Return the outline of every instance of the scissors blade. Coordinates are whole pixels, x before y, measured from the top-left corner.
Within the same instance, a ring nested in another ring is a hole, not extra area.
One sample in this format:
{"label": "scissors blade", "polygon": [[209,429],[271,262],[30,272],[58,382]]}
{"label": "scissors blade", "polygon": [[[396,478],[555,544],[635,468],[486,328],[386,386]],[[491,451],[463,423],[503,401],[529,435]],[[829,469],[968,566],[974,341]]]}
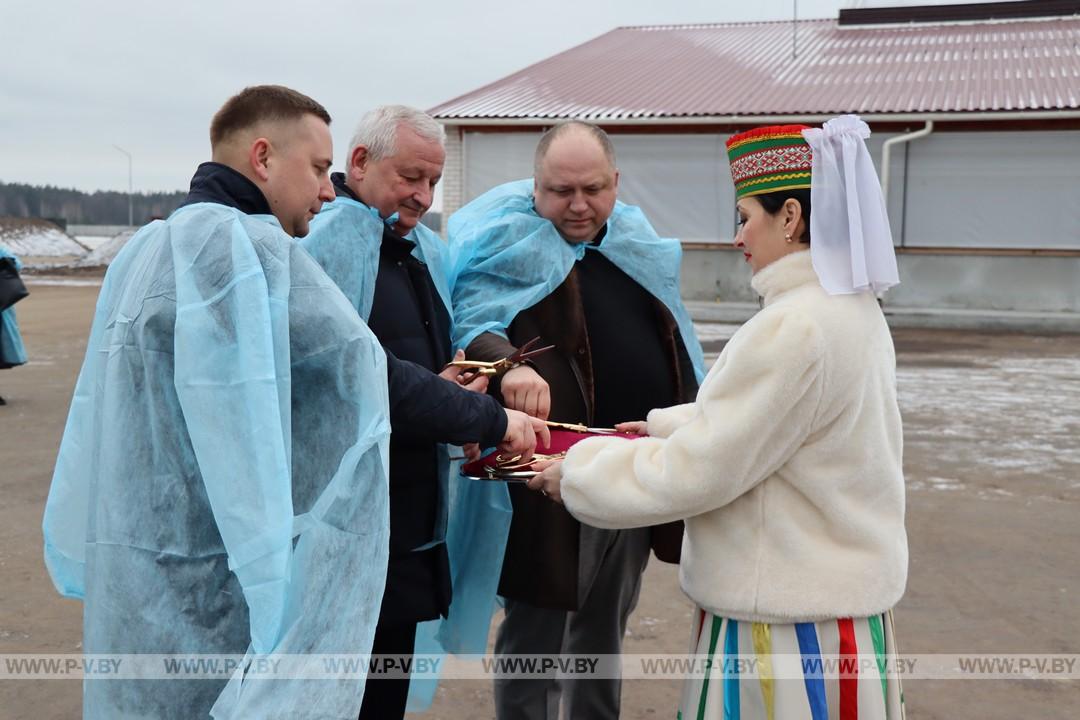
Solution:
{"label": "scissors blade", "polygon": [[541,341],[541,337],[537,336],[522,345],[511,355],[505,360],[511,364],[518,363],[525,359],[533,357],[553,349],[556,345],[551,345],[537,349],[531,349]]}
{"label": "scissors blade", "polygon": [[613,434],[620,435],[624,434],[613,428],[589,427],[582,424],[557,422],[553,421],[544,421],[546,425],[553,428],[569,430],[575,432],[591,434]]}

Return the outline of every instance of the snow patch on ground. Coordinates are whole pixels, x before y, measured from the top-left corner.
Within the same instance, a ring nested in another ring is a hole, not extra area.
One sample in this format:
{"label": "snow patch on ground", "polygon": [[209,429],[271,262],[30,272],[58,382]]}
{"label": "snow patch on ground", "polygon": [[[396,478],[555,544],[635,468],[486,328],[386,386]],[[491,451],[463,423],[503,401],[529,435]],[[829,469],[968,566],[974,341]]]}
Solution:
{"label": "snow patch on ground", "polygon": [[[988,356],[975,354],[965,358],[966,364],[952,367],[899,366],[897,370],[899,402],[905,422],[907,444],[940,459],[940,466],[952,474],[963,473],[962,481],[930,476],[911,485],[934,490],[953,490],[953,483],[985,485],[980,491],[994,497],[1025,490],[1015,486],[1017,477],[1038,493],[1053,494],[1075,490],[1080,472],[1080,357]],[[1013,483],[1009,490],[986,486],[1008,479]]]}
{"label": "snow patch on ground", "polygon": [[30,275],[26,275],[23,279],[26,284],[31,287],[35,285],[82,287],[101,286],[103,282],[103,277],[65,277]]}
{"label": "snow patch on ground", "polygon": [[[1080,356],[1057,352],[1014,354],[979,347],[960,350],[945,347],[933,352],[901,352],[898,356],[897,381],[899,402],[904,422],[906,448],[939,459],[934,476],[908,476],[910,490],[935,493],[965,491],[981,499],[998,500],[1016,496],[1073,499],[1080,497],[1080,381]],[[732,324],[695,323],[695,329],[702,344],[729,339],[740,326]],[[716,361],[716,352],[706,352],[706,368]]]}
{"label": "snow patch on ground", "polygon": [[18,257],[52,257],[83,256],[87,250],[58,227],[48,222],[15,218],[5,218],[0,223],[0,244]]}
{"label": "snow patch on ground", "polygon": [[92,235],[74,235],[75,240],[91,250],[93,250],[110,240],[112,236]]}
{"label": "snow patch on ground", "polygon": [[110,264],[115,257],[127,242],[134,235],[134,231],[126,231],[108,239],[75,264],[78,267],[87,267],[102,266]]}

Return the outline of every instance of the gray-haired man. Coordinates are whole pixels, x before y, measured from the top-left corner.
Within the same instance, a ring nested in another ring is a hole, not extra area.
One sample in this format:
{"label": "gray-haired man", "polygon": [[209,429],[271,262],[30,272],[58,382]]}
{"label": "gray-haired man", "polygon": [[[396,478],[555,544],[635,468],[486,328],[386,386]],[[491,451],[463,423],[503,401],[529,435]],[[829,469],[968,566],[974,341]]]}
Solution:
{"label": "gray-haired man", "polygon": [[[444,131],[430,116],[409,107],[394,105],[378,108],[364,115],[350,145],[346,172],[331,175],[337,197],[311,222],[311,231],[303,244],[354,305],[387,351],[391,423],[390,460],[390,557],[387,584],[372,651],[375,655],[409,656],[414,650],[417,623],[447,615],[451,593],[449,561],[445,543],[447,452],[444,443],[495,445],[531,456],[537,434],[548,436],[543,423],[515,410],[506,410],[485,394],[486,378],[470,383],[467,390],[451,382],[457,373],[436,374],[453,358],[450,305],[443,242],[418,222],[429,206],[445,160]],[[409,679],[380,679],[367,684],[360,717],[387,720],[404,715]]]}

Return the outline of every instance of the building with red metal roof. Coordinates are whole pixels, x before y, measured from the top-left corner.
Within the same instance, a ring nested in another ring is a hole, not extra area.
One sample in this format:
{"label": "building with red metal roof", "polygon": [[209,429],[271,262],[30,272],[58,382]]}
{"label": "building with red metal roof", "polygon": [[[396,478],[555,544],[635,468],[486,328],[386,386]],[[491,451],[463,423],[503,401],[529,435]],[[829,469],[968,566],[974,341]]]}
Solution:
{"label": "building with red metal roof", "polygon": [[1024,113],[1026,119],[1080,111],[1080,16],[999,21],[889,25],[841,25],[834,19],[791,22],[734,23],[713,25],[622,27],[432,109],[432,115],[449,124],[493,125],[575,118],[601,123],[633,124],[692,120],[721,123],[758,123],[775,118],[819,119],[852,112],[875,119],[908,121],[928,115]]}
{"label": "building with red metal roof", "polygon": [[[619,28],[429,110],[448,129],[448,157],[444,180],[444,211],[448,213],[498,183],[531,175],[533,149],[541,131],[563,119],[594,121],[611,134],[619,158],[621,199],[641,206],[662,235],[681,238],[688,253],[683,287],[692,298],[749,299],[743,270],[734,266],[738,253],[724,252],[734,238],[734,198],[723,147],[728,136],[752,126],[794,122],[814,125],[844,112],[860,114],[875,132],[869,144],[885,185],[894,238],[909,276],[969,278],[958,302],[982,309],[1080,311],[1080,3],[1075,0],[1033,0],[965,5],[842,10],[839,19]],[[1017,269],[1030,264],[1033,277],[1061,258],[1051,284],[1030,295],[1001,298],[1001,287],[1018,282]],[[938,306],[951,302],[943,293],[909,281],[894,293],[905,305]],[[981,270],[976,273],[958,271],[973,261]]]}

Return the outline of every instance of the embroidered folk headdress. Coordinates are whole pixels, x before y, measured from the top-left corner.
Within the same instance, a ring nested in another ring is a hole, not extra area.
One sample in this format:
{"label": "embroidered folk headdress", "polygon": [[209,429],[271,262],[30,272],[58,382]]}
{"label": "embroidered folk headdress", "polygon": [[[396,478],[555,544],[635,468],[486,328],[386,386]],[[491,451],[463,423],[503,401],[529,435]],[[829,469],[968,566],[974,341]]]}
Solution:
{"label": "embroidered folk headdress", "polygon": [[728,139],[726,145],[737,198],[790,189],[807,189],[811,187],[812,152],[810,146],[802,135],[802,131],[809,128],[803,125],[783,125],[757,128],[737,134]]}

